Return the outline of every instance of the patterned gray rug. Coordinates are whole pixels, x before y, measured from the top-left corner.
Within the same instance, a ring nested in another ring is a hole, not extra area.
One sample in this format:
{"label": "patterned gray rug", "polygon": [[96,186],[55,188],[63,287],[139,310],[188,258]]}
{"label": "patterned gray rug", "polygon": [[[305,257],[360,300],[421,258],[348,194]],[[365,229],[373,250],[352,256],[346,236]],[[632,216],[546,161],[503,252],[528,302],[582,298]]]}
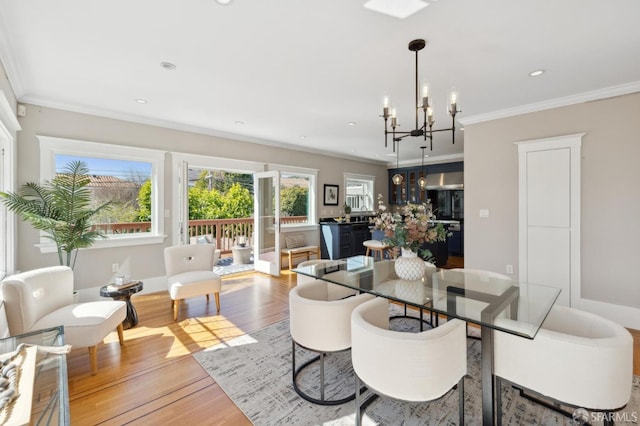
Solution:
{"label": "patterned gray rug", "polygon": [[[234,339],[194,354],[195,358],[250,420],[255,425],[354,425],[354,402],[332,407],[314,405],[297,396],[291,384],[291,344],[288,319],[252,333]],[[428,403],[406,403],[385,398],[379,398],[366,410],[363,425],[431,425],[435,424],[456,425],[458,417],[458,391],[451,391],[439,400]],[[525,400],[512,388],[503,386],[503,425],[563,425],[572,424],[571,420],[541,406]],[[480,361],[480,341],[468,339],[468,374],[465,380],[465,423],[470,425],[481,424]],[[332,354],[325,358],[325,377],[343,377],[342,381],[326,388],[326,392],[332,398],[343,396],[355,385],[350,364],[349,352]],[[629,424],[637,424],[640,411],[640,378],[635,376],[631,403],[619,414],[622,420],[634,420]],[[318,395],[318,369],[309,368],[309,375],[299,375],[299,386],[314,395]],[[416,326],[417,321],[407,320],[393,320],[391,328],[407,330]],[[298,365],[312,356],[307,352],[300,350],[295,353]]]}

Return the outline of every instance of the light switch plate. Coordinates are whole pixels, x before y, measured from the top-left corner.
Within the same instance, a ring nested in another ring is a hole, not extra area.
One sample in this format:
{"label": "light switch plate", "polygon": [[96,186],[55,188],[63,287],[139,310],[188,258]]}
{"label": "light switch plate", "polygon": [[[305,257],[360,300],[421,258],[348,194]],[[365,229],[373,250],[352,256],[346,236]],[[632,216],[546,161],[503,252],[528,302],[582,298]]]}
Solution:
{"label": "light switch plate", "polygon": [[479,216],[482,218],[488,218],[489,216],[489,210],[487,209],[480,209],[479,212]]}

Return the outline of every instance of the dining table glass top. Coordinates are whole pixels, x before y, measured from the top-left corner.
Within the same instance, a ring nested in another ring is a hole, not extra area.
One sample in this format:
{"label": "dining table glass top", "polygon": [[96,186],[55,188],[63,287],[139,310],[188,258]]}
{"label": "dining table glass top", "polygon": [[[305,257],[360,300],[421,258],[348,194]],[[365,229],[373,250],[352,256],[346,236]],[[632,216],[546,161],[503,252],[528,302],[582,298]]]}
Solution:
{"label": "dining table glass top", "polygon": [[498,274],[478,270],[458,269],[449,270],[427,267],[421,280],[404,280],[397,277],[394,268],[394,260],[377,260],[363,255],[295,268],[294,272],[382,297],[404,304],[502,331],[533,339],[560,293],[560,288],[520,282]]}

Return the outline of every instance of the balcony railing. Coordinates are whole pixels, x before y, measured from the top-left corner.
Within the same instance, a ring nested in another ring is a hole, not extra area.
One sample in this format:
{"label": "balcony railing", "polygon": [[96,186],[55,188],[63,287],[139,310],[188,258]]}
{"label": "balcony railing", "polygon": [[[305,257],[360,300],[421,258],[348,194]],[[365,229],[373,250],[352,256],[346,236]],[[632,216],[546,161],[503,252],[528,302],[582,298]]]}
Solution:
{"label": "balcony railing", "polygon": [[[188,235],[190,239],[202,236],[208,237],[212,241],[216,241],[216,247],[221,249],[222,254],[231,253],[231,248],[240,242],[245,241],[247,245],[252,245],[254,218],[235,218],[233,219],[212,219],[190,220],[188,224]],[[128,223],[119,223],[94,225],[92,229],[99,230],[108,235],[111,234],[126,234],[146,232],[150,232],[151,228],[151,222],[132,222]],[[307,223],[307,216],[286,216],[281,218],[281,225]]]}

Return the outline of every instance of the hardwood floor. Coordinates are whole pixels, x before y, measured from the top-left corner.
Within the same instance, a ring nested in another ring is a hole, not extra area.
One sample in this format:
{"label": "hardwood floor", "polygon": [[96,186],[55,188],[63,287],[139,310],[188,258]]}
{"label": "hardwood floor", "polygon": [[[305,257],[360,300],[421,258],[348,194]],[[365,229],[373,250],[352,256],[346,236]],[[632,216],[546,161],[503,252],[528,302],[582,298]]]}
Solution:
{"label": "hardwood floor", "polygon": [[279,279],[260,274],[247,274],[233,278],[223,278],[223,290],[221,294],[221,314],[216,316],[214,299],[207,305],[204,297],[186,300],[177,323],[173,322],[168,292],[134,296],[133,300],[141,322],[134,328],[124,331],[125,346],[121,348],[118,343],[117,335],[114,331],[98,349],[99,370],[96,376],[90,376],[87,349],[73,349],[68,358],[68,369],[70,396],[70,412],[73,425],[174,424],[250,425],[249,421],[190,355],[215,344],[261,328],[288,317],[288,292],[295,284],[295,275],[285,271]]}
{"label": "hardwood floor", "polygon": [[[125,346],[120,348],[116,332],[112,333],[98,349],[99,370],[96,376],[90,375],[87,349],[74,349],[68,357],[68,369],[72,425],[120,425],[124,424],[143,425],[151,424],[250,425],[248,420],[193,358],[191,354],[218,343],[261,328],[288,317],[288,292],[296,284],[295,275],[285,270],[279,279],[256,273],[252,273],[223,279],[220,315],[216,315],[214,299],[207,305],[204,297],[186,300],[177,323],[173,321],[168,292],[134,296],[133,301],[138,311],[140,322],[135,328],[124,331]],[[634,338],[634,374],[640,374],[640,331],[632,331]]]}

